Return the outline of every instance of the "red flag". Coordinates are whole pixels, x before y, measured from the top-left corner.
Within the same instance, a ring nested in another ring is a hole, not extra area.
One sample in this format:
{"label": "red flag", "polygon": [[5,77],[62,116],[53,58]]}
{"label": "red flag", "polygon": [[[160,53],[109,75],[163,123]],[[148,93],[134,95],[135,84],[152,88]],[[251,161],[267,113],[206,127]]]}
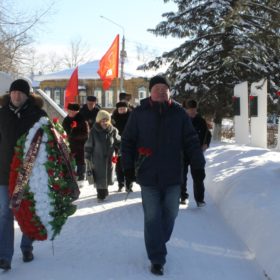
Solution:
{"label": "red flag", "polygon": [[65,97],[64,108],[67,109],[68,103],[74,102],[75,104],[76,100],[76,96],[78,95],[78,67],[76,67],[71,76],[69,81],[68,82],[65,92]]}
{"label": "red flag", "polygon": [[103,81],[103,89],[105,90],[109,89],[113,79],[118,77],[119,57],[119,35],[117,35],[109,49],[102,58],[99,63],[99,70],[97,71],[100,77]]}

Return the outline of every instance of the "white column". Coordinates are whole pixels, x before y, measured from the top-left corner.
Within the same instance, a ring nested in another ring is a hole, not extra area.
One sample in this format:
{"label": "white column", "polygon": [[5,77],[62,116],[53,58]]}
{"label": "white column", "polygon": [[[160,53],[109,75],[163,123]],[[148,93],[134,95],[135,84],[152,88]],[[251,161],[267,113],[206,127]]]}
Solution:
{"label": "white column", "polygon": [[235,137],[235,140],[237,144],[249,144],[249,129],[248,108],[248,82],[242,82],[244,83],[237,84],[234,88],[234,96],[239,97],[240,99],[240,116],[234,116]]}
{"label": "white column", "polygon": [[278,127],[278,131],[277,144],[276,150],[280,151],[280,121],[279,119]]}
{"label": "white column", "polygon": [[265,148],[267,148],[267,81],[265,80],[261,80],[261,81],[253,83],[252,82],[251,89],[251,95],[253,96],[257,96],[258,98],[258,116],[256,117],[251,117],[251,145],[258,147]]}

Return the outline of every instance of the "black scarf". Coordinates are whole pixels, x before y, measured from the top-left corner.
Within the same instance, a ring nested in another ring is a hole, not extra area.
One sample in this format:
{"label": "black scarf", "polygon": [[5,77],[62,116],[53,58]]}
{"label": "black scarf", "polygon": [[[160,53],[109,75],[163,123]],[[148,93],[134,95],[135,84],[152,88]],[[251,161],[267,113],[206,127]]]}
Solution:
{"label": "black scarf", "polygon": [[10,100],[9,107],[9,109],[20,119],[23,112],[28,108],[30,103],[29,104],[28,99],[22,106],[18,107],[14,106]]}

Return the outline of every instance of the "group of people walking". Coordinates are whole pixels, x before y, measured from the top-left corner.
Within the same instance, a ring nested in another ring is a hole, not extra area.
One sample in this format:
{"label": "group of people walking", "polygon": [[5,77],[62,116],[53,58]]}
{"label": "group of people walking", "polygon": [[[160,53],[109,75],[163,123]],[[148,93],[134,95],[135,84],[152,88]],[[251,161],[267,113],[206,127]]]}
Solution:
{"label": "group of people walking", "polygon": [[[113,184],[113,159],[116,158],[116,172],[119,192],[124,188],[128,192],[132,191],[132,185],[135,181],[140,185],[144,217],[144,238],[148,257],[151,263],[151,272],[156,275],[163,275],[167,252],[166,244],[170,239],[178,213],[180,202],[185,204],[188,197],[186,186],[186,176],[190,165],[194,186],[194,197],[199,208],[205,205],[204,196],[205,161],[203,153],[210,143],[211,135],[204,120],[197,113],[197,103],[193,100],[186,101],[181,105],[170,98],[170,82],[163,76],[154,76],[149,83],[150,97],[143,99],[138,107],[132,108],[125,98],[121,98],[112,114],[98,107],[96,97],[88,95],[87,102],[81,109],[79,104],[73,103],[68,104],[68,114],[63,121],[63,126],[68,136],[71,151],[75,158],[77,166],[77,177],[78,181],[86,180],[86,160],[91,161],[94,172],[94,184],[97,190],[97,198],[102,202],[108,195],[108,186]],[[9,208],[8,185],[8,180],[13,151],[17,139],[31,128],[38,118],[46,113],[36,105],[31,95],[28,83],[23,80],[17,80],[10,86],[10,91],[0,109],[0,258],[0,269],[10,270],[13,253],[13,215]],[[27,262],[33,260],[33,253],[32,240],[28,240],[28,236],[23,236],[21,246],[23,254],[23,261]]]}
{"label": "group of people walking", "polygon": [[[118,182],[118,191],[122,191],[123,187],[128,192],[132,191],[132,182],[125,175],[122,166],[122,159],[120,150],[121,136],[124,129],[130,113],[132,109],[127,101],[120,101],[116,104],[116,108],[113,112],[112,115],[105,110],[102,110],[96,103],[96,97],[92,96],[87,96],[87,103],[80,109],[79,103],[69,103],[67,107],[68,114],[63,121],[62,125],[67,133],[71,151],[76,161],[77,167],[77,179],[80,186],[82,186],[86,178],[87,170],[90,168],[94,178],[94,185],[97,191],[97,197],[98,201],[104,200],[109,195],[108,187],[114,184],[114,172],[115,170]],[[123,98],[125,93],[119,95]],[[113,164],[116,164],[115,169]]]}

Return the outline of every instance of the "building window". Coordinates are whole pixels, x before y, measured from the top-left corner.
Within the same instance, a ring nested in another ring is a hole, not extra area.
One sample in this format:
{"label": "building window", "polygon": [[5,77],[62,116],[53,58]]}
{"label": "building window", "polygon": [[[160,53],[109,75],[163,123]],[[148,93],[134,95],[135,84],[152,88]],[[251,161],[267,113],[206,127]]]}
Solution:
{"label": "building window", "polygon": [[105,93],[105,107],[108,108],[112,108],[114,107],[113,102],[113,90],[106,90]]}
{"label": "building window", "polygon": [[79,86],[79,101],[81,105],[86,104],[87,95],[86,92],[86,88],[81,86]]}
{"label": "building window", "polygon": [[45,88],[44,91],[48,97],[51,97],[51,89],[49,88]]}
{"label": "building window", "polygon": [[140,101],[145,98],[147,97],[147,89],[145,87],[141,87],[139,88],[138,89],[138,97],[139,98],[135,99],[135,103],[138,104],[140,104]]}
{"label": "building window", "polygon": [[53,94],[53,98],[54,102],[60,106],[61,107],[62,107],[64,102],[63,103],[64,95],[63,96],[62,92],[61,88],[55,88]]}
{"label": "building window", "polygon": [[102,107],[102,93],[101,89],[98,89],[94,90],[94,95],[97,99],[97,103]]}

